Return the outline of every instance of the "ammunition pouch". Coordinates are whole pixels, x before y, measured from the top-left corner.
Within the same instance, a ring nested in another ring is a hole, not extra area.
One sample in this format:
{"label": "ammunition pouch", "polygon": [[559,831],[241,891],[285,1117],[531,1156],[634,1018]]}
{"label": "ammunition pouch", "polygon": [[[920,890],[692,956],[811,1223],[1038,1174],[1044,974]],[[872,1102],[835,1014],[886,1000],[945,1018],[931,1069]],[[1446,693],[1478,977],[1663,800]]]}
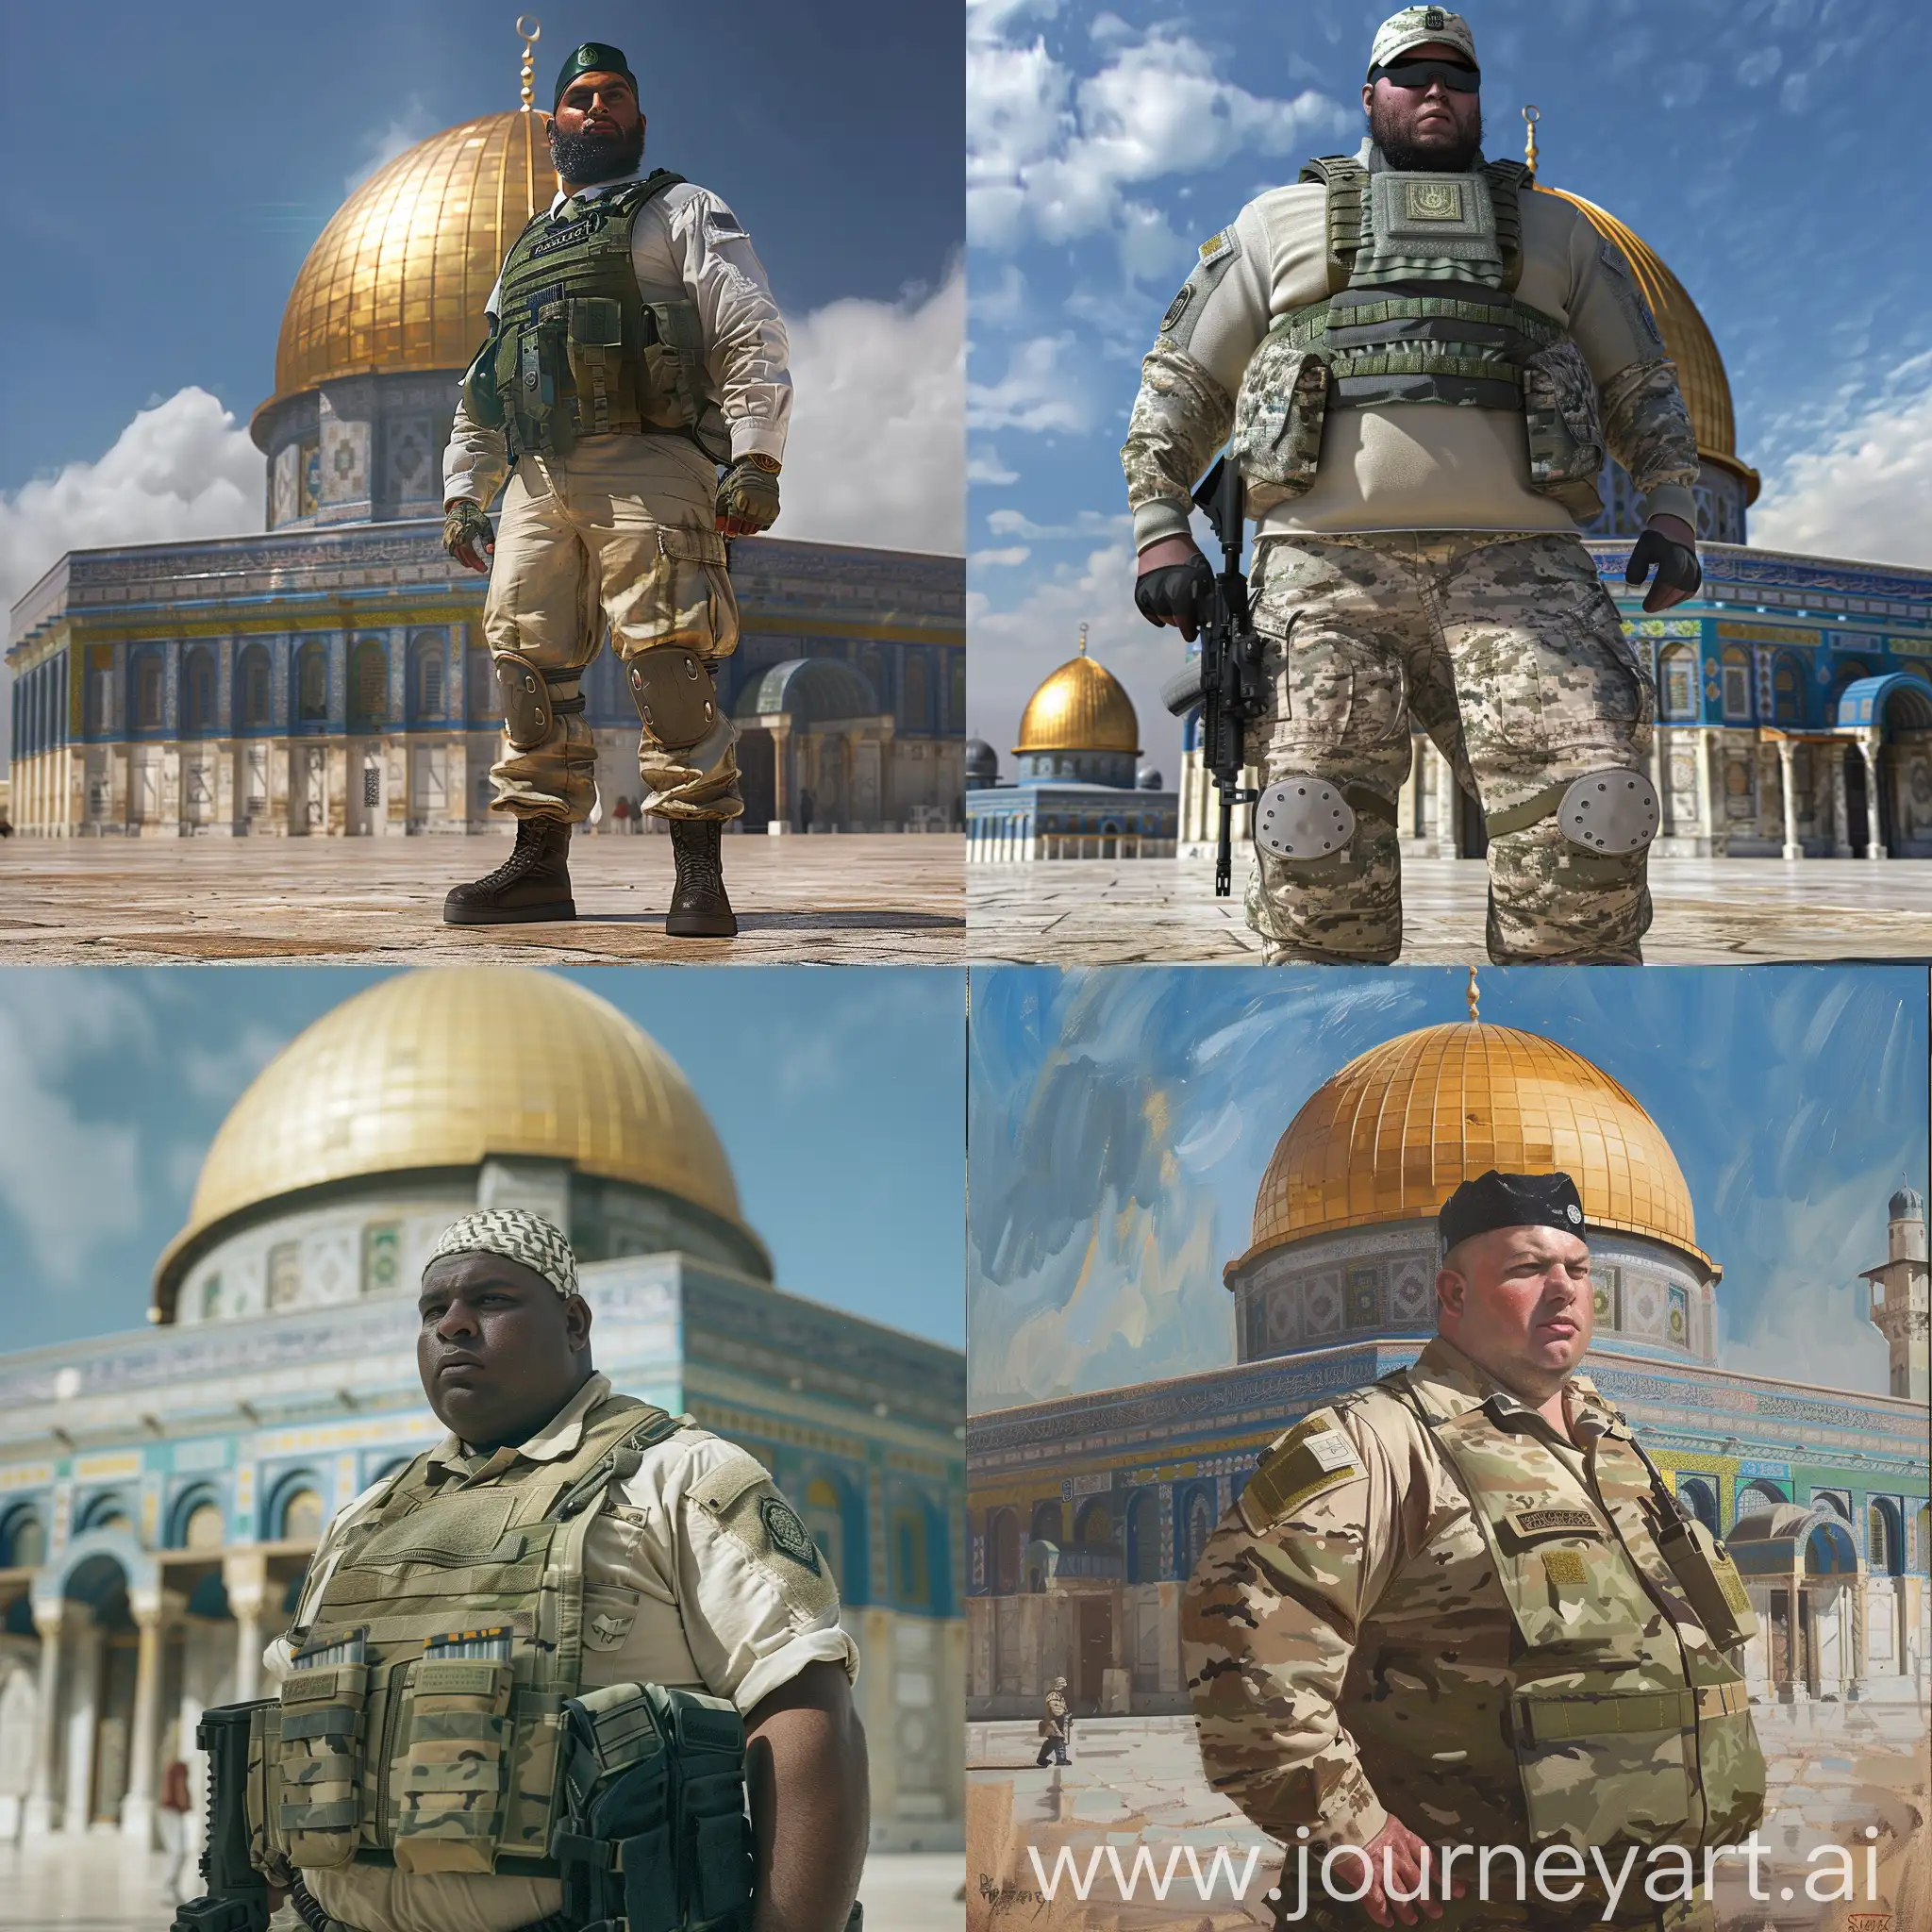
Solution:
{"label": "ammunition pouch", "polygon": [[529,751],[544,743],[555,719],[583,712],[587,705],[579,688],[581,669],[540,670],[515,651],[494,653],[496,673],[502,695],[506,734],[514,750]]}
{"label": "ammunition pouch", "polygon": [[672,647],[644,651],[631,661],[627,677],[646,735],[657,744],[676,752],[700,743],[719,723],[716,685],[708,667],[691,652]]}
{"label": "ammunition pouch", "polygon": [[563,1703],[561,1811],[549,1846],[561,1870],[565,1916],[575,1925],[622,1921],[629,1932],[742,1932],[749,1925],[753,1883],[751,1830],[744,1807],[742,1721],[729,1703],[709,1696],[651,1685],[625,1684],[601,1689]]}
{"label": "ammunition pouch", "polygon": [[499,330],[493,325],[460,380],[459,391],[464,409],[474,423],[484,428],[503,428],[507,420],[503,400],[498,391],[495,370]]}
{"label": "ammunition pouch", "polygon": [[1575,344],[1567,338],[1539,351],[1523,368],[1522,379],[1532,490],[1557,500],[1580,524],[1599,515],[1603,508],[1597,483],[1607,455],[1600,396],[1593,377]]}
{"label": "ammunition pouch", "polygon": [[1724,1548],[1700,1521],[1680,1519],[1662,1527],[1656,1536],[1657,1544],[1685,1597],[1716,1648],[1728,1651],[1757,1636],[1758,1625],[1743,1581]]}
{"label": "ammunition pouch", "polygon": [[1307,492],[1317,474],[1329,392],[1329,364],[1321,349],[1296,341],[1291,326],[1274,327],[1250,359],[1238,394],[1230,449],[1242,474],[1248,515],[1258,517],[1275,506]]}

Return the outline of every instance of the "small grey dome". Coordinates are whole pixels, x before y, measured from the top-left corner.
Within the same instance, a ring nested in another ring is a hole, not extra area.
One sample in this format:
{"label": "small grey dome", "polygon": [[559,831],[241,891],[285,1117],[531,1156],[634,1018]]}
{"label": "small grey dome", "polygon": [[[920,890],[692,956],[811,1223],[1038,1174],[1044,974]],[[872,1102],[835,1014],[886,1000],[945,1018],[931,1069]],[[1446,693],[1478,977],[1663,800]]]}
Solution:
{"label": "small grey dome", "polygon": [[1140,768],[1135,780],[1136,789],[1145,791],[1158,791],[1164,789],[1162,775],[1158,770],[1150,766]]}
{"label": "small grey dome", "polygon": [[1909,1187],[1904,1187],[1890,1197],[1889,1211],[1890,1220],[1924,1220],[1924,1201],[1919,1192]]}

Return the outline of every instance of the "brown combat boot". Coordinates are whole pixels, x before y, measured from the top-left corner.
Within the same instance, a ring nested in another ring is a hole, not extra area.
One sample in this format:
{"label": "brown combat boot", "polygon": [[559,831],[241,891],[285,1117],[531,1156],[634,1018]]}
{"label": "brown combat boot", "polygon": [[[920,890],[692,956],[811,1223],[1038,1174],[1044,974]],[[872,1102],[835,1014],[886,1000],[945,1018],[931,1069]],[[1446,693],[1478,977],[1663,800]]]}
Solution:
{"label": "brown combat boot", "polygon": [[502,865],[478,881],[455,887],[446,896],[442,919],[446,924],[470,925],[573,920],[575,913],[567,866],[572,825],[556,818],[520,818],[513,851]]}
{"label": "brown combat boot", "polygon": [[671,818],[668,824],[676,866],[675,882],[664,926],[669,936],[727,938],[735,936],[739,928],[723,880],[721,846],[722,824],[718,821]]}

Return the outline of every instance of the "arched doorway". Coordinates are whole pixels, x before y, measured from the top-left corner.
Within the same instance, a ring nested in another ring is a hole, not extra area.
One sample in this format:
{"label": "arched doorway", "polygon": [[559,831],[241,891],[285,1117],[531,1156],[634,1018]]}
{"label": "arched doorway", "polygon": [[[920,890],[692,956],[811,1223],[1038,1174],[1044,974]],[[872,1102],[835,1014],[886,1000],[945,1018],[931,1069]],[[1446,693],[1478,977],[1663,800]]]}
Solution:
{"label": "arched doorway", "polygon": [[[1890,857],[1932,857],[1932,684],[1916,672],[1896,671],[1878,675],[1865,675],[1863,666],[1848,666],[1857,675],[1847,677],[1836,694],[1832,716],[1839,731],[1852,738],[1845,767],[1852,841],[1856,851],[1868,837],[1866,817],[1849,806],[1856,762],[1859,804],[1868,805],[1867,772],[1875,766],[1878,829],[1885,852]],[[1868,767],[1868,755],[1875,740],[1876,755]]]}
{"label": "arched doorway", "polygon": [[1011,1595],[1017,1591],[1020,1580],[1022,1546],[1017,1510],[1006,1507],[995,1513],[988,1528],[988,1581],[991,1593],[997,1595]]}
{"label": "arched doorway", "polygon": [[1125,1579],[1130,1585],[1156,1582],[1161,1579],[1159,1495],[1158,1490],[1149,1487],[1136,1492],[1129,1505],[1126,1522]]}

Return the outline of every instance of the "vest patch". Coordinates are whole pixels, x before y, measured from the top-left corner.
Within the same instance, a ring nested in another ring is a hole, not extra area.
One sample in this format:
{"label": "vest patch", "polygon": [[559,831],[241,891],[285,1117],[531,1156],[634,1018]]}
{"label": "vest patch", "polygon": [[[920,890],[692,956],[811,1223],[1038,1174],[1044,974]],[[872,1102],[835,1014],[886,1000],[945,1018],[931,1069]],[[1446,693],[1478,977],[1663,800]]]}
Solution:
{"label": "vest patch", "polygon": [[584,1641],[587,1648],[603,1651],[612,1650],[620,1646],[628,1636],[635,1621],[635,1615],[615,1615],[608,1611],[600,1611],[586,1624]]}
{"label": "vest patch", "polygon": [[1461,183],[1453,177],[1438,181],[1408,180],[1404,183],[1406,213],[1410,220],[1461,222],[1463,212]]}
{"label": "vest patch", "polygon": [[1582,1535],[1601,1539],[1603,1531],[1595,1517],[1585,1509],[1563,1507],[1543,1507],[1507,1511],[1504,1520],[1518,1536],[1529,1538],[1557,1534]]}
{"label": "vest patch", "polygon": [[1216,233],[1200,245],[1199,254],[1200,266],[1207,267],[1238,255],[1240,251],[1239,242],[1233,231],[1224,229]]}
{"label": "vest patch", "polygon": [[1336,1425],[1332,1410],[1319,1410],[1295,1426],[1267,1451],[1241,1493],[1238,1507],[1250,1530],[1259,1534],[1318,1495],[1363,1473],[1352,1441]]}
{"label": "vest patch", "polygon": [[1541,1552],[1541,1560],[1549,1582],[1555,1586],[1584,1586],[1588,1580],[1588,1571],[1583,1552],[1572,1548],[1564,1547]]}

